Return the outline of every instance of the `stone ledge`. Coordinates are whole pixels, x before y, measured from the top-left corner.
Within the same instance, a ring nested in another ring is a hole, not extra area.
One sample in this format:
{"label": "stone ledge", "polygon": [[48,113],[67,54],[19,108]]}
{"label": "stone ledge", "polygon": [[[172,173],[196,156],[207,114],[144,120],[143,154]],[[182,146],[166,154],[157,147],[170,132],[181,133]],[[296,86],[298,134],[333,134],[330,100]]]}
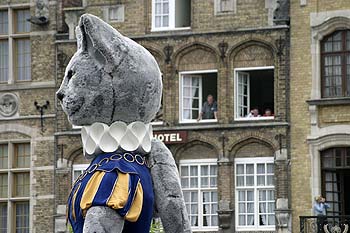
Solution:
{"label": "stone ledge", "polygon": [[333,98],[315,99],[307,100],[306,102],[310,105],[322,106],[335,105],[350,105],[350,97],[343,97],[339,98]]}

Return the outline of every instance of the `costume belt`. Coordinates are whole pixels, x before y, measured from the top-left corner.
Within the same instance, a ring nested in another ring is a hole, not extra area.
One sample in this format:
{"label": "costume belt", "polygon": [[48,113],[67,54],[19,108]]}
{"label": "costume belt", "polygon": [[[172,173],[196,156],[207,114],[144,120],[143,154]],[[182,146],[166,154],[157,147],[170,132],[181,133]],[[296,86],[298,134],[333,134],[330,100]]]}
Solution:
{"label": "costume belt", "polygon": [[139,154],[134,154],[130,152],[126,152],[124,153],[106,153],[98,155],[90,164],[88,168],[81,174],[79,176],[74,183],[83,180],[86,175],[92,173],[96,170],[103,170],[107,167],[108,167],[109,163],[114,162],[121,160],[123,160],[126,162],[131,163],[135,165],[145,166],[149,168],[150,167],[148,162],[147,161],[146,157]]}

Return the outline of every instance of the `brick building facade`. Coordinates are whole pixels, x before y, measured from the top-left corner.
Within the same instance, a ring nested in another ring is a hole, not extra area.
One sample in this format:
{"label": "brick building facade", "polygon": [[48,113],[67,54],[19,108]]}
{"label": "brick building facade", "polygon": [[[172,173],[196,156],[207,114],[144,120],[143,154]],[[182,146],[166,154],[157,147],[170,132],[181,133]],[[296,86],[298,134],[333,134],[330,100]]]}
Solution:
{"label": "brick building facade", "polygon": [[[65,1],[61,8],[64,21],[58,29],[56,40],[57,64],[57,85],[61,81],[65,67],[76,48],[73,31],[79,17],[82,13],[91,13],[103,18],[122,33],[138,42],[151,52],[158,62],[162,72],[164,88],[161,113],[154,123],[154,131],[158,138],[164,139],[172,152],[179,167],[182,184],[193,230],[205,232],[260,231],[270,232],[287,228],[289,211],[288,200],[289,196],[288,177],[289,112],[288,108],[289,78],[289,8],[288,1],[282,1],[278,6],[276,1],[262,1],[258,0],[242,1],[231,0],[221,1],[151,1],[83,1],[80,6]],[[57,162],[55,172],[55,189],[57,210],[61,210],[55,220],[56,232],[64,230],[65,224],[64,211],[72,177],[85,168],[88,162],[83,159],[80,141],[80,131],[69,124],[59,106],[57,106],[57,131],[55,135],[57,146]],[[218,119],[196,120],[203,104],[211,93],[218,104]],[[249,118],[247,116],[252,108],[259,108],[261,117]],[[273,116],[262,116],[268,107],[272,112]],[[279,222],[275,223],[275,214]]]}
{"label": "brick building facade", "polygon": [[[54,139],[55,127],[55,64],[56,60],[55,45],[56,23],[56,4],[47,1],[39,11],[33,1],[17,0],[10,1],[0,0],[0,118],[0,220],[0,232],[30,232],[43,232],[53,228],[54,202],[54,184],[53,180],[55,159]],[[36,24],[31,23],[26,20],[32,17]],[[42,16],[43,21],[35,21]],[[41,113],[39,109],[46,106]]]}
{"label": "brick building facade", "polygon": [[[290,207],[289,162],[290,155],[289,66],[289,0],[213,0],[209,1],[197,0],[188,1],[184,0],[124,0],[110,1],[96,0],[34,1],[0,1],[0,61],[9,61],[0,63],[0,101],[0,136],[1,140],[0,161],[8,164],[0,163],[0,185],[4,191],[0,193],[0,230],[14,233],[18,227],[27,232],[63,232],[67,230],[65,215],[67,198],[73,180],[89,164],[82,156],[79,127],[70,125],[55,98],[55,92],[61,83],[66,65],[76,50],[74,30],[82,13],[93,13],[108,22],[122,33],[140,43],[152,53],[158,62],[163,75],[164,90],[161,110],[154,124],[154,131],[158,138],[165,140],[178,165],[191,223],[194,230],[205,232],[261,231],[265,232],[286,231],[289,226]],[[210,93],[218,104],[218,119],[196,120],[203,104]],[[261,117],[248,117],[250,109],[259,109]],[[41,106],[50,103],[41,116],[40,111],[34,105],[35,100]],[[270,109],[273,115],[263,116],[266,109]],[[31,25],[22,19],[32,16]]]}
{"label": "brick building facade", "polygon": [[[291,200],[293,212],[293,227],[299,225],[299,216],[308,216],[313,214],[312,207],[315,195],[323,195],[331,206],[326,213],[331,216],[350,215],[350,209],[348,181],[350,168],[350,114],[349,96],[350,90],[349,70],[350,10],[350,2],[345,0],[333,1],[300,0],[291,2],[291,67],[290,78],[291,94],[290,104],[291,114],[291,182],[292,196]],[[296,227],[293,232],[297,232]]]}

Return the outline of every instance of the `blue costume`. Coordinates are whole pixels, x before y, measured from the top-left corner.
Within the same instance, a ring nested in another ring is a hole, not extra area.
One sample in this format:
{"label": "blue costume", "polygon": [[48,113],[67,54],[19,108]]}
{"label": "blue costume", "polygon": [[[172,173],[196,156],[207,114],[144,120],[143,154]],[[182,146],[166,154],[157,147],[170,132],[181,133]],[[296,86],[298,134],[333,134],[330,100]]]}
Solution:
{"label": "blue costume", "polygon": [[85,215],[89,207],[94,206],[107,206],[115,210],[120,216],[124,217],[125,221],[123,233],[149,233],[150,226],[152,219],[154,198],[153,187],[149,169],[147,166],[146,159],[142,156],[138,154],[126,152],[127,153],[104,153],[99,155],[93,160],[89,166],[78,178],[75,182],[71,191],[68,201],[68,218],[75,233],[82,233],[84,224]]}

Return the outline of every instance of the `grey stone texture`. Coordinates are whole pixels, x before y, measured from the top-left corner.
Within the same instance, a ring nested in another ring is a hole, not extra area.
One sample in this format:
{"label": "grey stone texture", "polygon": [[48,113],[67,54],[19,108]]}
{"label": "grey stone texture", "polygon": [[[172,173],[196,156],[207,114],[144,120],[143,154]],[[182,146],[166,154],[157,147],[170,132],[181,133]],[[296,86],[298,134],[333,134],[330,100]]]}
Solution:
{"label": "grey stone texture", "polygon": [[110,124],[116,121],[122,121],[126,123],[130,123],[135,121],[150,122],[155,116],[160,106],[161,95],[162,91],[161,74],[157,63],[151,54],[144,48],[135,42],[123,36],[112,27],[97,17],[89,14],[85,14],[80,17],[79,25],[76,30],[78,45],[78,49],[67,66],[64,79],[60,88],[57,93],[58,99],[62,100],[62,106],[72,124],[79,125],[90,125],[95,122],[100,122]]}
{"label": "grey stone texture", "polygon": [[166,233],[187,233],[191,232],[190,224],[188,218],[185,204],[182,193],[177,166],[171,152],[169,150],[160,140],[152,140],[152,148],[148,158],[152,176],[155,199],[155,208],[161,219],[164,229]]}
{"label": "grey stone texture", "polygon": [[[135,42],[123,36],[112,27],[97,17],[89,14],[83,14],[80,19],[76,32],[78,44],[78,49],[67,66],[64,78],[60,88],[57,92],[57,98],[61,100],[63,109],[66,113],[70,122],[76,125],[90,125],[96,122],[111,124],[116,121],[122,121],[126,123],[137,121],[148,123],[154,118],[160,106],[162,87],[161,74],[156,61],[148,51]],[[166,232],[171,233],[191,232],[176,165],[171,153],[162,142],[156,142],[154,152],[150,152],[150,160],[152,164],[151,172],[156,194],[156,204]],[[96,207],[88,209],[84,225],[84,232],[121,232],[124,222],[118,217],[116,212],[104,207]]]}
{"label": "grey stone texture", "polygon": [[116,213],[116,211],[108,207],[107,207],[95,206],[97,207],[92,207],[87,211],[86,218],[83,231],[85,233],[100,233],[104,232],[109,233],[121,233],[123,229],[124,224],[124,220],[120,215]]}

